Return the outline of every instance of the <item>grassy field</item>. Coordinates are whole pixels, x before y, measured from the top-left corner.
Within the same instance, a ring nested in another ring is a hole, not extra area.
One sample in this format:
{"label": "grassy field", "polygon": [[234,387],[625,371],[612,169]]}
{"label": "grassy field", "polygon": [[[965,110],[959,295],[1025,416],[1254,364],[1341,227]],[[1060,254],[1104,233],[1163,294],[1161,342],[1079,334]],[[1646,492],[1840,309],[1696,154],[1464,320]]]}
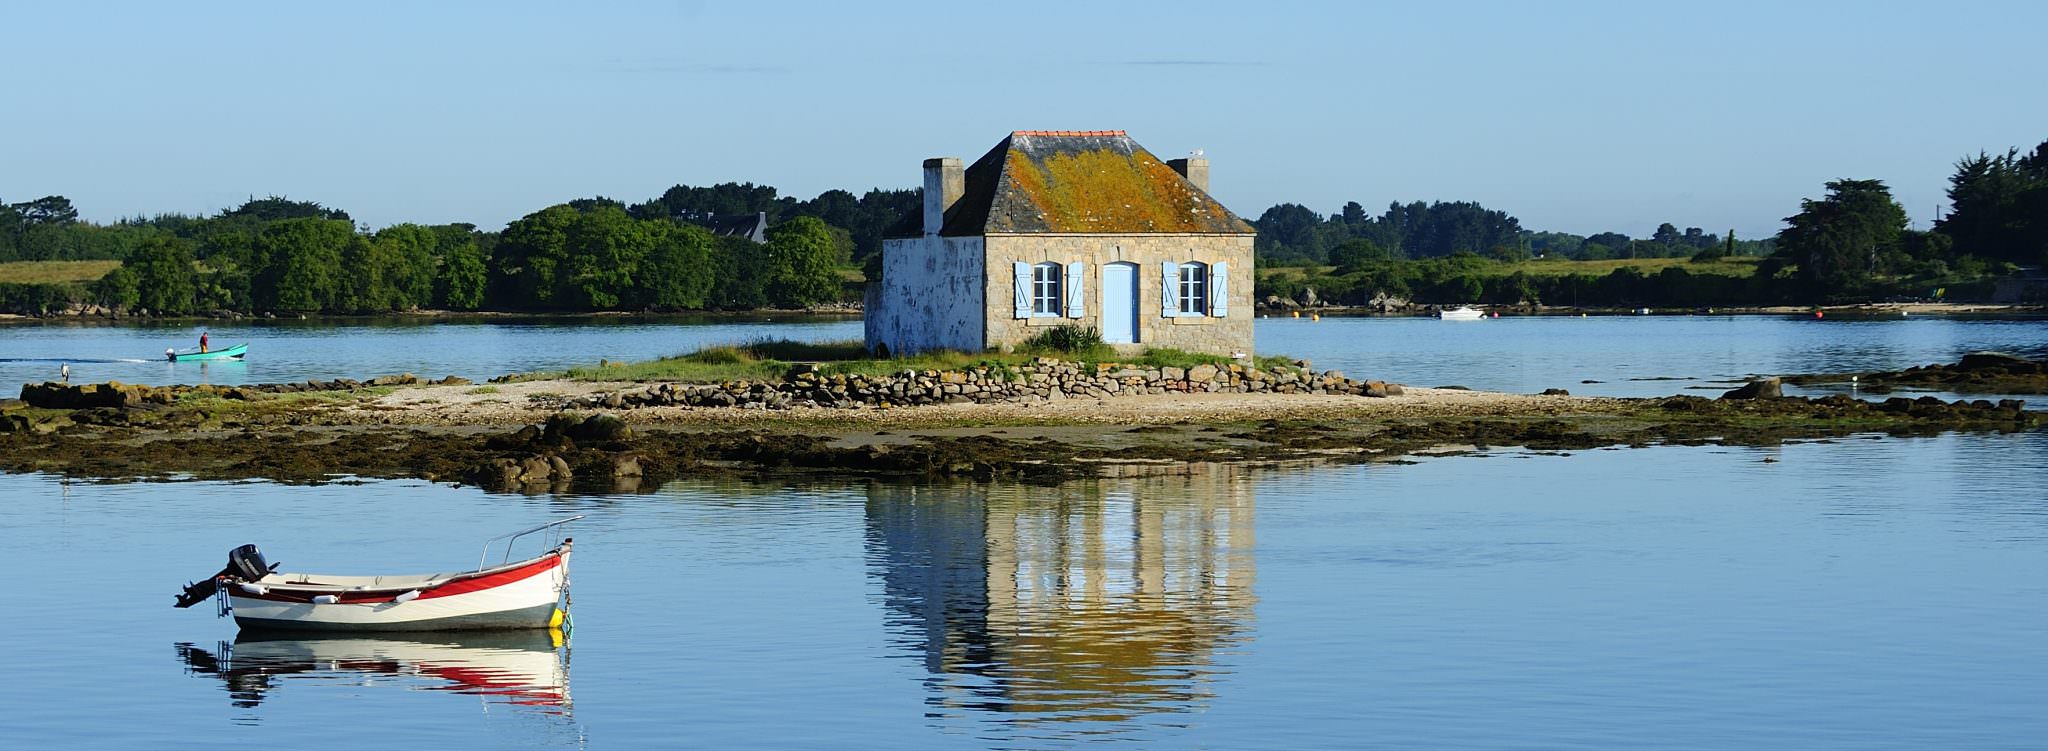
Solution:
{"label": "grassy field", "polygon": [[[566,378],[574,380],[703,383],[744,380],[781,380],[797,363],[815,364],[822,375],[860,375],[875,377],[898,374],[906,370],[954,370],[1025,365],[1041,355],[1082,362],[1109,362],[1148,367],[1191,367],[1198,364],[1227,365],[1233,361],[1228,357],[1168,349],[1152,349],[1135,356],[1118,356],[1106,345],[1082,352],[1049,352],[1029,351],[970,353],[947,351],[929,352],[913,356],[877,359],[869,356],[859,340],[813,343],[784,340],[766,340],[734,345],[720,345],[673,357],[637,363],[610,362],[572,368],[566,371],[528,374],[528,378]],[[1265,356],[1250,364],[1269,369],[1292,364],[1287,357]]]}
{"label": "grassy field", "polygon": [[[1486,276],[1506,276],[1518,272],[1533,276],[1561,276],[1577,274],[1605,276],[1620,268],[1632,267],[1646,275],[1653,275],[1669,267],[1680,267],[1691,273],[1746,277],[1751,275],[1760,259],[1753,257],[1732,257],[1698,264],[1680,256],[1675,258],[1621,259],[1594,261],[1577,261],[1565,259],[1548,259],[1490,264],[1483,269]],[[1312,273],[1327,275],[1334,272],[1333,266],[1312,267],[1281,267],[1259,268],[1259,277],[1266,279],[1300,278]]]}
{"label": "grassy field", "polygon": [[122,264],[118,260],[90,260],[85,261],[21,261],[0,263],[0,283],[37,283],[94,282]]}

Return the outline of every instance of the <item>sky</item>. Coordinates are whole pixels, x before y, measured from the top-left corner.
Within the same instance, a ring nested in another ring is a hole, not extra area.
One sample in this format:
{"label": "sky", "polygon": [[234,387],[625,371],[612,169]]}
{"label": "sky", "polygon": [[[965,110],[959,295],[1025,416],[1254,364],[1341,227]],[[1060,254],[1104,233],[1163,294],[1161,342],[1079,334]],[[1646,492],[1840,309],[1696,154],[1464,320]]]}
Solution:
{"label": "sky", "polygon": [[272,194],[345,209],[361,224],[472,222],[487,230],[552,204],[596,194],[636,203],[674,186],[753,181],[805,199],[829,189],[916,188],[927,156],[978,157],[1013,130],[1123,130],[1163,160],[1201,149],[1212,162],[1211,193],[1248,220],[1283,201],[1330,213],[1355,200],[1375,214],[1392,201],[1473,201],[1517,215],[1525,229],[1646,236],[1662,221],[1761,238],[1836,178],[1883,179],[1921,229],[1934,217],[1958,158],[2048,141],[2048,58],[2039,52],[2048,3],[1832,1],[1264,2],[592,2],[113,3],[85,1],[10,5],[0,25],[0,201],[64,194],[93,222],[161,213],[209,214]]}

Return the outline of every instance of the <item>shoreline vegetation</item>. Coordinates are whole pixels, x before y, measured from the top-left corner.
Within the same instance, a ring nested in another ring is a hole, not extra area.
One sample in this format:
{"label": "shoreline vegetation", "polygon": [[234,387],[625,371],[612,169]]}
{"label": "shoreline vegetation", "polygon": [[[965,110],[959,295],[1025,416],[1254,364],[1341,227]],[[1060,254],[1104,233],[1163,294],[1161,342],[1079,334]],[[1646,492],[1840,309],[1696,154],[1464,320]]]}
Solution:
{"label": "shoreline vegetation", "polygon": [[[808,201],[780,195],[773,186],[728,183],[705,187],[677,185],[657,197],[631,204],[597,195],[544,207],[492,231],[470,224],[359,226],[344,210],[272,195],[208,216],[165,214],[101,224],[83,221],[69,199],[59,195],[0,205],[0,311],[28,315],[251,315],[374,314],[426,309],[557,312],[794,309],[859,302],[866,283],[880,279],[882,238],[915,233],[922,200],[918,189],[829,190]],[[1950,210],[1925,231],[1912,229],[1903,208],[1881,180],[1828,181],[1820,198],[1804,199],[1775,236],[1754,240],[1663,222],[1645,239],[1610,231],[1590,235],[1528,230],[1510,213],[1462,201],[1393,203],[1376,215],[1354,201],[1327,215],[1290,202],[1273,206],[1255,218],[1255,300],[1313,308],[1324,302],[1389,312],[1413,306],[1493,305],[1640,308],[1802,306],[1912,299],[1971,303],[2043,301],[2048,288],[2048,148],[2048,141],[2029,152],[1964,156],[1949,181]]]}
{"label": "shoreline vegetation", "polygon": [[[1766,446],[1860,435],[1926,436],[1948,431],[2019,431],[2048,426],[2048,413],[2027,411],[2023,402],[1895,397],[1877,403],[1839,394],[1815,398],[1781,397],[1778,378],[1756,380],[1714,399],[1692,396],[1629,399],[1509,394],[1359,381],[1279,357],[1246,363],[1161,351],[1122,364],[1042,354],[913,367],[844,359],[850,346],[759,342],[702,351],[656,364],[604,366],[586,373],[512,375],[481,386],[453,376],[429,382],[410,376],[246,386],[29,385],[20,400],[0,400],[0,472],[47,472],[94,481],[201,479],[322,483],[364,478],[408,478],[519,492],[650,491],[668,479],[700,476],[779,477],[800,473],[883,479],[933,477],[1051,482],[1078,477],[1181,471],[1194,463],[1329,464],[1400,461],[1500,447],[1552,452],[1658,445]],[[2048,363],[1975,353],[1960,363],[1901,371],[1897,381],[1932,371],[1932,383],[1962,391],[1978,386],[2020,393],[2048,393]],[[741,379],[710,365],[749,365]],[[785,362],[773,356],[820,355],[817,362]]]}

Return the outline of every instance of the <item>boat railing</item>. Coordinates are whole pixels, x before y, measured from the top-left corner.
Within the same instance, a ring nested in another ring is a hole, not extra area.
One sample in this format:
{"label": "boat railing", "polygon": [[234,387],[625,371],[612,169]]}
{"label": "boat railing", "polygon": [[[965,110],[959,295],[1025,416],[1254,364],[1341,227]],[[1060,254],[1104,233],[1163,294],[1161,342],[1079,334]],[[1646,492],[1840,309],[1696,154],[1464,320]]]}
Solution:
{"label": "boat railing", "polygon": [[517,540],[524,536],[543,531],[551,531],[548,544],[544,549],[554,547],[556,538],[553,532],[559,532],[558,528],[562,525],[585,518],[583,514],[576,515],[551,521],[529,528],[496,536],[485,541],[479,562],[478,571],[484,570],[489,553],[495,542],[504,541],[504,551],[500,564],[508,563],[511,552]]}

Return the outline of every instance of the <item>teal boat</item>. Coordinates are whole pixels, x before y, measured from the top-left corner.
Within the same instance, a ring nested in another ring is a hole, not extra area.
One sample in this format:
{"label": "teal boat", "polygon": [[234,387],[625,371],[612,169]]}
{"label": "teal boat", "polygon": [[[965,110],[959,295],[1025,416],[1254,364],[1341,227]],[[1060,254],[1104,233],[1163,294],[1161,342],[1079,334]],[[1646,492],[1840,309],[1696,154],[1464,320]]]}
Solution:
{"label": "teal boat", "polygon": [[243,359],[249,346],[245,343],[223,349],[211,350],[203,353],[195,349],[180,351],[167,350],[166,355],[169,361],[175,362],[182,361],[198,361],[228,359]]}

